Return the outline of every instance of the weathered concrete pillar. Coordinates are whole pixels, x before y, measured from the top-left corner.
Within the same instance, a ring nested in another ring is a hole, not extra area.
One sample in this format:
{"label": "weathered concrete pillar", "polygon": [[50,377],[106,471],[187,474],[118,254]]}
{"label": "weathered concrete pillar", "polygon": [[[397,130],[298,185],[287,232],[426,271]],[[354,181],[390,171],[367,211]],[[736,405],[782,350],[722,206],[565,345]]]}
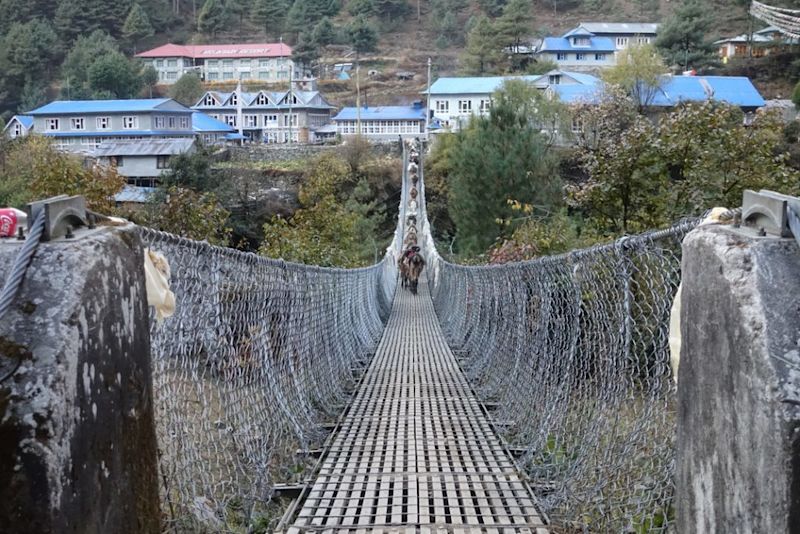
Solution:
{"label": "weathered concrete pillar", "polygon": [[679,533],[723,533],[727,534],[800,533],[800,248],[794,240],[749,235],[728,226],[704,226],[689,234],[683,244],[683,292],[681,326],[683,338],[678,386],[679,413],[678,418],[676,500]]}
{"label": "weathered concrete pillar", "polygon": [[[12,310],[0,321],[0,378],[19,366],[12,376],[0,383],[0,532],[48,534],[79,533],[157,533],[160,529],[156,448],[153,416],[148,319],[141,242],[131,227],[80,231],[75,240],[40,244]],[[4,280],[20,247],[13,241],[0,241],[0,280]]]}

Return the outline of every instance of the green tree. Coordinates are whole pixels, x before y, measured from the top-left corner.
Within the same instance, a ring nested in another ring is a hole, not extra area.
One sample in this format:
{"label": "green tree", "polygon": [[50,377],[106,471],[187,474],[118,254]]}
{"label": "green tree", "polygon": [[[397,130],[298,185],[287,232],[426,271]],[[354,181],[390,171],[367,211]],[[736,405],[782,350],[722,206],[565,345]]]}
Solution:
{"label": "green tree", "polygon": [[511,0],[503,9],[502,15],[496,22],[495,30],[498,36],[499,44],[504,47],[508,46],[517,48],[522,44],[522,39],[530,33],[533,20],[531,12],[531,4],[530,0]]}
{"label": "green tree", "polygon": [[636,102],[641,109],[648,107],[659,92],[663,83],[667,69],[662,59],[651,44],[630,46],[617,54],[617,65],[603,72],[602,78],[606,83],[620,87]]}
{"label": "green tree", "polygon": [[367,20],[364,16],[358,16],[347,26],[347,31],[350,43],[358,54],[375,50],[377,43],[377,32]]}
{"label": "green tree", "polygon": [[295,42],[299,37],[300,33],[305,30],[308,24],[308,20],[311,20],[309,14],[307,0],[294,0],[286,18],[285,29],[295,36]]}
{"label": "green tree", "polygon": [[791,98],[793,103],[795,104],[796,108],[800,109],[800,82],[798,82],[798,84],[794,87]]}
{"label": "green tree", "polygon": [[354,17],[359,16],[372,17],[376,12],[376,7],[373,0],[350,0],[347,5],[347,12]]}
{"label": "green tree", "polygon": [[199,77],[195,73],[189,72],[184,74],[170,87],[169,92],[170,97],[187,106],[194,106],[204,93],[204,87]]}
{"label": "green tree", "polygon": [[467,37],[466,47],[462,56],[462,69],[466,75],[485,75],[493,72],[501,59],[500,49],[497,44],[495,28],[486,17],[480,17],[474,24]]}
{"label": "green tree", "polygon": [[655,44],[669,65],[677,65],[688,71],[689,67],[700,68],[715,62],[715,52],[713,44],[706,39],[712,23],[712,18],[710,12],[700,0],[684,0],[683,4],[679,6],[673,14],[661,27]]}
{"label": "green tree", "polygon": [[24,191],[15,193],[14,203],[17,204],[37,198],[44,198],[64,194],[85,196],[89,207],[102,213],[110,213],[114,206],[114,195],[122,190],[126,180],[118,174],[113,167],[98,165],[86,167],[82,158],[57,150],[52,145],[50,140],[42,136],[32,135],[10,143],[4,157],[4,164],[0,169],[0,183],[9,182],[24,186]]}
{"label": "green tree", "polygon": [[375,8],[376,14],[382,21],[389,22],[404,18],[410,11],[410,7],[406,0],[373,0]]}
{"label": "green tree", "polygon": [[245,17],[252,6],[248,0],[226,0],[224,7],[225,11],[228,16],[232,16],[238,18],[238,26],[241,32]]}
{"label": "green tree", "polygon": [[2,64],[4,77],[10,78],[16,85],[29,79],[40,81],[49,79],[48,73],[53,62],[60,57],[60,49],[57,35],[49,23],[41,20],[35,20],[22,24],[14,24],[3,40],[3,47],[0,51],[0,64]]}
{"label": "green tree", "polygon": [[139,75],[140,66],[135,62],[127,58],[118,51],[99,58],[90,66],[88,74],[88,85],[98,98],[110,95],[114,98],[131,98],[138,94],[141,84],[141,79]]}
{"label": "green tree", "polygon": [[471,254],[485,252],[499,237],[508,236],[515,227],[502,222],[512,218],[512,210],[508,202],[512,199],[539,207],[552,207],[559,202],[561,185],[557,169],[558,159],[541,130],[536,117],[532,115],[541,96],[534,87],[520,81],[507,82],[494,96],[491,115],[473,118],[465,129],[458,133],[456,145],[451,153],[451,171],[448,188],[451,214],[457,229],[457,245],[460,251]]}
{"label": "green tree", "polygon": [[359,256],[359,233],[360,215],[347,208],[343,198],[337,194],[349,177],[347,165],[333,154],[318,159],[301,186],[299,194],[300,207],[289,220],[276,216],[264,226],[264,242],[259,253],[268,256],[298,262],[324,266],[355,267],[364,263]]}
{"label": "green tree", "polygon": [[253,9],[252,15],[254,22],[260,26],[264,31],[265,35],[277,37],[283,32],[286,17],[286,13],[289,7],[287,0],[256,0]]}
{"label": "green tree", "polygon": [[455,16],[452,12],[447,12],[437,22],[439,34],[437,41],[437,46],[440,48],[444,48],[458,41],[458,39],[461,34],[461,29],[459,26]]}
{"label": "green tree", "polygon": [[161,182],[166,188],[173,187],[186,188],[202,192],[212,192],[216,187],[217,181],[212,173],[210,152],[205,148],[198,148],[197,150],[175,156],[170,159],[169,169],[161,174]]}
{"label": "green tree", "polygon": [[334,43],[336,36],[333,25],[328,17],[323,17],[313,28],[311,39],[319,46],[326,46]]}
{"label": "green tree", "polygon": [[213,193],[195,191],[185,187],[172,185],[161,187],[150,199],[144,210],[125,215],[136,223],[198,241],[204,240],[213,245],[228,246],[231,230],[228,226],[229,212],[220,204]]}
{"label": "green tree", "polygon": [[307,32],[303,32],[300,36],[297,43],[294,47],[292,53],[292,60],[297,64],[309,67],[318,60],[320,56],[319,52],[319,48],[312,35]]}
{"label": "green tree", "polygon": [[141,77],[141,81],[144,86],[148,89],[149,97],[152,98],[153,96],[153,87],[157,84],[159,80],[159,76],[157,70],[153,66],[149,65],[142,70]]}
{"label": "green tree", "polygon": [[198,30],[213,37],[216,36],[217,32],[225,25],[226,19],[226,14],[224,6],[220,0],[206,0],[200,10],[198,17]]}
{"label": "green tree", "polygon": [[487,16],[494,18],[499,16],[502,14],[505,4],[505,0],[478,0],[479,5]]}
{"label": "green tree", "polygon": [[140,4],[134,3],[126,19],[122,28],[122,33],[124,37],[133,43],[133,53],[136,54],[136,49],[140,40],[153,35],[154,31],[147,14]]}
{"label": "green tree", "polygon": [[20,104],[18,110],[21,113],[32,110],[41,106],[47,102],[47,96],[46,87],[40,82],[33,80],[28,80],[22,90],[20,98]]}
{"label": "green tree", "polygon": [[78,37],[67,55],[61,67],[61,77],[65,82],[62,91],[63,96],[70,99],[91,98],[92,94],[88,81],[88,76],[91,65],[99,59],[119,52],[116,41],[109,35],[101,30],[97,30],[88,35]]}

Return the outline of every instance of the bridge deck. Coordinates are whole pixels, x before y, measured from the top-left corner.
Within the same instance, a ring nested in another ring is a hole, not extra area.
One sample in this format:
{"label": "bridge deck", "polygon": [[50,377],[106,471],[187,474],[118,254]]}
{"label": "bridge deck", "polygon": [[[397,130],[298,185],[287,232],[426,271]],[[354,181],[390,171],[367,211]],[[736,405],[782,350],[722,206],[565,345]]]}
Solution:
{"label": "bridge deck", "polygon": [[484,415],[442,334],[425,284],[422,280],[418,297],[399,289],[385,333],[346,418],[336,436],[290,533],[309,532],[349,533],[405,532],[414,533],[541,533],[546,532],[527,485],[522,481]]}

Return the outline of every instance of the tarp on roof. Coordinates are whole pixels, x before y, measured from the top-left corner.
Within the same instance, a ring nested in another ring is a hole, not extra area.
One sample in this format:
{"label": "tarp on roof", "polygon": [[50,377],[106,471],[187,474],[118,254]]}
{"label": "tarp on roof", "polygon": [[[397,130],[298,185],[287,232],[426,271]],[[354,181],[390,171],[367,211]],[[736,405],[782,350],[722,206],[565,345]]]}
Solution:
{"label": "tarp on roof", "polygon": [[544,39],[540,52],[575,52],[579,53],[586,52],[614,52],[617,48],[610,38],[603,37],[591,37],[589,46],[573,46],[569,39],[558,37],[548,37]]}
{"label": "tarp on roof", "polygon": [[283,43],[222,44],[196,45],[178,45],[170,43],[139,53],[137,57],[147,58],[182,57],[197,59],[234,58],[287,57],[292,55],[292,48]]}
{"label": "tarp on roof", "polygon": [[[378,107],[362,107],[360,113],[360,118],[362,121],[367,120],[425,120],[425,107],[401,106],[380,106]],[[342,109],[337,116],[333,118],[334,121],[347,120],[357,120],[358,117],[357,108],[353,107],[348,107]]]}
{"label": "tarp on roof", "polygon": [[195,111],[192,116],[192,125],[195,133],[227,133],[236,131],[234,128],[223,122],[213,118],[199,111]]}
{"label": "tarp on roof", "polygon": [[27,112],[28,115],[46,115],[61,114],[138,112],[155,111],[159,110],[173,112],[192,112],[189,108],[169,98],[160,98],[158,99],[101,100],[54,101],[31,111]]}
{"label": "tarp on roof", "polygon": [[104,141],[95,149],[93,154],[97,157],[128,156],[171,156],[185,153],[193,149],[194,139],[186,138],[188,139],[155,139],[123,141]]}
{"label": "tarp on roof", "polygon": [[677,105],[681,102],[715,100],[738,106],[755,108],[765,106],[765,101],[749,79],[745,77],[713,76],[673,76],[666,78],[650,105],[671,107]]}
{"label": "tarp on roof", "polygon": [[583,22],[578,25],[595,34],[601,35],[604,34],[641,35],[656,34],[660,25],[656,23],[620,23],[598,22]]}

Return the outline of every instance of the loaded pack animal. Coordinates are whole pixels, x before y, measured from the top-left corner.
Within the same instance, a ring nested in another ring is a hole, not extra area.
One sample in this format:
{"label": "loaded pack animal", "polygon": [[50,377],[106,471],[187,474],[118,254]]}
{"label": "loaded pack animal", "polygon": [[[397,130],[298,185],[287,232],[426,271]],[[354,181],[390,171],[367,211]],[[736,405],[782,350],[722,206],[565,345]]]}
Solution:
{"label": "loaded pack animal", "polygon": [[416,245],[412,245],[404,252],[399,261],[398,265],[401,277],[401,286],[410,290],[413,294],[417,294],[419,278],[426,262],[420,253],[420,247]]}

